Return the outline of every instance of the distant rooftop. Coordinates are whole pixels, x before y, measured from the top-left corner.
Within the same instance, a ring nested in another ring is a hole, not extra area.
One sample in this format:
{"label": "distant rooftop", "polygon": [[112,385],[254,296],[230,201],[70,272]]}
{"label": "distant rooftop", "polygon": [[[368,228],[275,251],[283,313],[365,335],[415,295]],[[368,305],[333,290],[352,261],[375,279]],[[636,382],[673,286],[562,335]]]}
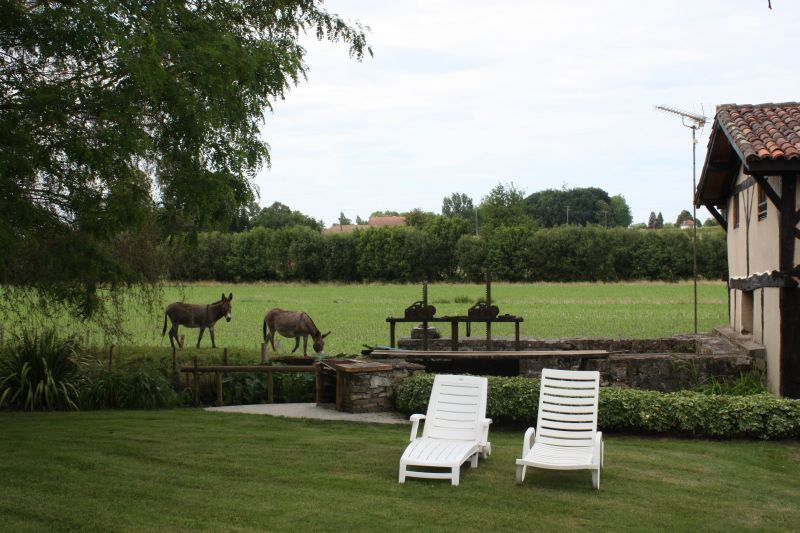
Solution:
{"label": "distant rooftop", "polygon": [[406,221],[405,217],[399,216],[374,216],[369,219],[369,223],[365,225],[347,224],[334,224],[330,227],[322,230],[322,234],[350,233],[358,229],[367,229],[377,227],[385,227],[402,226],[406,225]]}

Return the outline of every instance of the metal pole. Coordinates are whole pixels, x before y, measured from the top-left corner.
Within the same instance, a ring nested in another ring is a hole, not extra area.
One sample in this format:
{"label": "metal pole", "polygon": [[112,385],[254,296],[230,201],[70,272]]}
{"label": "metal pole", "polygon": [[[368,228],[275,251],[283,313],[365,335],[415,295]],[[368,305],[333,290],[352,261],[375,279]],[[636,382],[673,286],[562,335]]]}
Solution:
{"label": "metal pole", "polygon": [[692,126],[693,168],[693,186],[692,190],[693,224],[692,236],[693,246],[693,273],[694,295],[694,333],[698,334],[698,307],[697,284],[698,277],[697,266],[697,224],[695,198],[696,190],[696,146],[697,142],[696,137],[696,126]]}

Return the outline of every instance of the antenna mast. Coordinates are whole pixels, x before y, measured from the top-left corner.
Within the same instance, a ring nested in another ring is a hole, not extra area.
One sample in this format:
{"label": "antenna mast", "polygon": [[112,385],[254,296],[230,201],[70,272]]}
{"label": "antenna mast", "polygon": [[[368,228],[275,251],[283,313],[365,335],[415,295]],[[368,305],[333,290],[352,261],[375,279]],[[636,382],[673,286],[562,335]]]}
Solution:
{"label": "antenna mast", "polygon": [[659,106],[654,106],[656,110],[680,116],[684,126],[692,130],[692,153],[693,165],[692,200],[692,218],[693,268],[694,296],[694,332],[698,333],[698,312],[697,281],[698,277],[697,268],[697,239],[695,193],[696,195],[696,130],[703,127],[708,120],[705,116],[681,110],[672,106],[661,105]]}

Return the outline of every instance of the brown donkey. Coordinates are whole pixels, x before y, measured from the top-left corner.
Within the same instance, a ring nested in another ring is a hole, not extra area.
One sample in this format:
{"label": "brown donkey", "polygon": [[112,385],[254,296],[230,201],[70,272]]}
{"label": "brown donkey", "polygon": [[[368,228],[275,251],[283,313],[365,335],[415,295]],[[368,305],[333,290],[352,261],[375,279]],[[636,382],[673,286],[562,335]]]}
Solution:
{"label": "brown donkey", "polygon": [[307,357],[307,344],[308,336],[311,335],[313,340],[313,348],[318,355],[324,348],[324,338],[328,336],[330,332],[322,334],[308,314],[304,312],[289,311],[277,308],[272,308],[266,314],[263,321],[263,338],[265,343],[270,342],[273,350],[276,351],[274,343],[275,331],[285,337],[295,339],[295,346],[292,353],[296,351],[299,345],[300,337],[303,337],[303,355]]}
{"label": "brown donkey", "polygon": [[217,321],[224,316],[229,323],[231,319],[231,307],[232,293],[226,298],[224,293],[219,301],[206,305],[200,305],[177,302],[171,304],[166,308],[162,336],[167,332],[167,317],[171,320],[172,326],[169,331],[169,337],[171,345],[174,349],[174,340],[178,341],[179,348],[184,348],[178,335],[178,326],[182,325],[189,328],[200,328],[197,344],[198,349],[206,327],[209,331],[213,348],[215,348],[214,326]]}

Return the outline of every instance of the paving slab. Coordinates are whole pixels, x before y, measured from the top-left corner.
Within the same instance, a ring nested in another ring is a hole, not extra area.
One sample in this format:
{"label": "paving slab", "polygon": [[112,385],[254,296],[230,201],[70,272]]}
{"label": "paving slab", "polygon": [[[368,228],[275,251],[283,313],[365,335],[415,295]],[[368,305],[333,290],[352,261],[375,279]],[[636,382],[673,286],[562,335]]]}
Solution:
{"label": "paving slab", "polygon": [[301,418],[319,420],[343,421],[367,423],[398,424],[410,424],[409,419],[401,414],[393,412],[367,413],[351,413],[337,411],[333,405],[325,405],[319,406],[314,403],[286,403],[284,404],[260,404],[212,407],[205,408],[204,410],[214,412],[223,412],[255,414],[294,418]]}

